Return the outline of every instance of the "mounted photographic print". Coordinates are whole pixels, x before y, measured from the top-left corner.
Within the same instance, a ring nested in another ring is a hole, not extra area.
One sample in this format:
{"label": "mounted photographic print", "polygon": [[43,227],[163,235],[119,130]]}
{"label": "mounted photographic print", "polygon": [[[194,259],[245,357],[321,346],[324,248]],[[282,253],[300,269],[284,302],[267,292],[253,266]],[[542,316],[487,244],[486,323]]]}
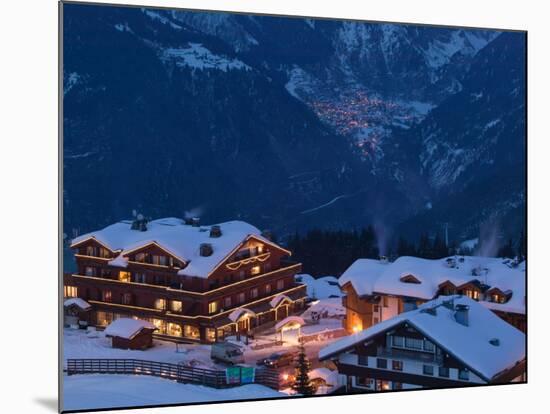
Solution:
{"label": "mounted photographic print", "polygon": [[62,267],[60,278],[60,399],[63,412],[295,398],[526,383],[526,32],[517,31],[145,7],[61,2],[60,7],[60,47]]}

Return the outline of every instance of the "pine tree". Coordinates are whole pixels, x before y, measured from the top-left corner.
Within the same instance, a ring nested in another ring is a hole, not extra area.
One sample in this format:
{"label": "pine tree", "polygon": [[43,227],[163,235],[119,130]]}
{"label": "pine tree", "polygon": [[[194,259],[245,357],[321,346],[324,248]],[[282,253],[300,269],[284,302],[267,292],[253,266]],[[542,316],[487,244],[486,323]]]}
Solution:
{"label": "pine tree", "polygon": [[292,385],[292,389],[296,392],[303,395],[312,395],[315,393],[315,389],[311,382],[309,378],[309,373],[311,365],[306,355],[305,349],[303,344],[301,342],[298,356],[296,360],[295,371],[295,379]]}

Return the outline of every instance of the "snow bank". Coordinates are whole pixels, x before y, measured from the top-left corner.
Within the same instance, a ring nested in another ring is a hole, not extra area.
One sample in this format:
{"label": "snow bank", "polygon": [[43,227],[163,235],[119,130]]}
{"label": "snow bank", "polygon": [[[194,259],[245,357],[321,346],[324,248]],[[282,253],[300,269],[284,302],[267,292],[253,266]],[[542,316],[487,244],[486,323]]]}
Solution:
{"label": "snow bank", "polygon": [[341,297],[342,293],[338,284],[338,279],[333,276],[327,276],[315,279],[315,278],[308,274],[300,274],[296,275],[296,279],[301,281],[301,283],[306,284],[307,294],[310,298],[323,299],[333,296]]}
{"label": "snow bank", "polygon": [[285,395],[264,386],[256,384],[224,389],[217,389],[191,384],[183,384],[165,379],[145,376],[113,375],[91,374],[87,375],[63,376],[63,410],[83,410],[135,406],[144,406],[168,404],[179,404],[248,399],[285,397]]}

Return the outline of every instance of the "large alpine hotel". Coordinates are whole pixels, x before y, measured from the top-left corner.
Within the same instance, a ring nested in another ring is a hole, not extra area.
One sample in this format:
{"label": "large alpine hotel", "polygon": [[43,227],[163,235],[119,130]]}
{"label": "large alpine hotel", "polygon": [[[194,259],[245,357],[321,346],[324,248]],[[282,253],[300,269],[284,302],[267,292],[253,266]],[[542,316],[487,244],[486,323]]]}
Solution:
{"label": "large alpine hotel", "polygon": [[235,333],[251,331],[255,327],[283,319],[305,306],[306,286],[295,282],[295,274],[301,270],[301,264],[290,261],[291,252],[269,240],[269,235],[244,222],[232,221],[210,226],[201,226],[198,219],[167,218],[150,221],[138,216],[134,221],[122,221],[74,239],[70,247],[75,251],[77,273],[64,275],[64,298],[82,298],[89,306],[78,314],[78,323],[104,327],[120,317],[131,317],[146,320],[154,324],[158,335],[200,342],[213,342]]}

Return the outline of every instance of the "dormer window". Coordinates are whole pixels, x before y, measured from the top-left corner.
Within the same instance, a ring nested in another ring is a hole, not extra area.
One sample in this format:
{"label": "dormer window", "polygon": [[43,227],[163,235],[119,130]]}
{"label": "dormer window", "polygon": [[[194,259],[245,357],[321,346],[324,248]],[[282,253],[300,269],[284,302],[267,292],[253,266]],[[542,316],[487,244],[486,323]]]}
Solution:
{"label": "dormer window", "polygon": [[402,276],[400,279],[401,282],[406,283],[416,284],[420,284],[421,282],[418,278],[411,274],[409,274]]}

